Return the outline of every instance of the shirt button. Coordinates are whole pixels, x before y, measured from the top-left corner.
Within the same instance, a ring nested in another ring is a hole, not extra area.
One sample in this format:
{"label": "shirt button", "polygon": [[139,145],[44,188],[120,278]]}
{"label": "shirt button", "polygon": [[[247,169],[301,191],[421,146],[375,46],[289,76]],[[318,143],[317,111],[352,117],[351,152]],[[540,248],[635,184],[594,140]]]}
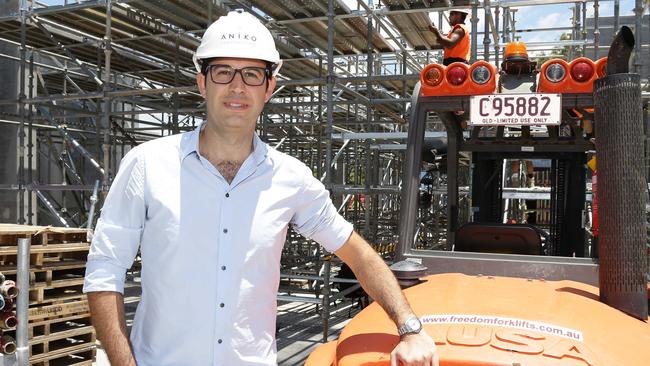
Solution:
{"label": "shirt button", "polygon": [[226,193],[225,196],[226,198],[230,197],[229,193]]}
{"label": "shirt button", "polygon": [[220,303],[219,307],[220,306],[222,308],[226,305],[224,303]]}
{"label": "shirt button", "polygon": [[226,266],[221,266],[221,270],[225,271],[226,270]]}
{"label": "shirt button", "polygon": [[222,339],[218,339],[217,343],[220,344],[223,342]]}
{"label": "shirt button", "polygon": [[228,233],[228,229],[223,229],[223,233]]}

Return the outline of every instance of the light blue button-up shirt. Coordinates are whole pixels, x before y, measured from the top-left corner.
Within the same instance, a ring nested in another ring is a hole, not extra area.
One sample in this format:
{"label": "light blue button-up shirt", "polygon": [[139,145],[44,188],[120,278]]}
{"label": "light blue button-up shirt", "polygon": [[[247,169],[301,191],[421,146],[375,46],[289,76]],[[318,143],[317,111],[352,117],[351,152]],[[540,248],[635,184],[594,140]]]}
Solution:
{"label": "light blue button-up shirt", "polygon": [[276,298],[280,276],[280,258],[289,223],[299,233],[318,242],[331,252],[339,249],[351,235],[352,225],[338,214],[329,197],[329,193],[306,166],[294,158],[270,148],[255,135],[253,153],[246,159],[230,185],[213,165],[198,153],[199,127],[191,132],[150,141],[132,149],[123,159],[104,204],[88,257],[84,291],[123,291],[126,271],[131,265],[140,246],[142,259],[142,297],[137,309],[131,335],[134,354],[139,366],[276,365],[275,325],[276,317]]}

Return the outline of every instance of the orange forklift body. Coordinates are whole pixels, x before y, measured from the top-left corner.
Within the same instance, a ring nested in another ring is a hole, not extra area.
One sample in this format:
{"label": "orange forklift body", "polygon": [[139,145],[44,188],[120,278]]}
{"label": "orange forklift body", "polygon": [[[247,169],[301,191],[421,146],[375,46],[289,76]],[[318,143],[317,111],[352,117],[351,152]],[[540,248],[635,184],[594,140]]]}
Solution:
{"label": "orange forklift body", "polygon": [[[650,366],[650,325],[627,315],[599,301],[598,288],[574,281],[542,281],[508,277],[472,276],[451,273],[427,276],[423,283],[403,291],[409,302],[424,324],[424,329],[436,342],[441,366],[492,366],[496,365],[557,366],[581,365],[598,366]],[[305,366],[337,366],[390,365],[390,354],[399,341],[395,325],[377,303],[373,303],[352,319],[342,332],[338,340],[321,345],[308,358]]]}

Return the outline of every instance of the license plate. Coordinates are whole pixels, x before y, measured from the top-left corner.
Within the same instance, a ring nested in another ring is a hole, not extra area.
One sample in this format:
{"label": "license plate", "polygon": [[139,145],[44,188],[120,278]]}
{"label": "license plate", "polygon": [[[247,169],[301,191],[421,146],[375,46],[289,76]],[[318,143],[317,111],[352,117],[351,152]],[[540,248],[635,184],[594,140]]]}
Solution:
{"label": "license plate", "polygon": [[470,97],[470,125],[489,126],[512,126],[535,125],[559,125],[561,121],[561,94],[496,94],[492,95],[479,95]]}

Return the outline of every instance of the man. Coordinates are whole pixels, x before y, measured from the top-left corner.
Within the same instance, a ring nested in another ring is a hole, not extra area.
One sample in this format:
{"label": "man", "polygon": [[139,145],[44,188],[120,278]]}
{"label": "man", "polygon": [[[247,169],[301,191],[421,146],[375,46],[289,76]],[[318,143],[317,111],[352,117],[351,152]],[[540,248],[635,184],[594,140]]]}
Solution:
{"label": "man", "polygon": [[470,58],[470,32],[468,28],[464,23],[469,12],[464,9],[455,9],[450,11],[448,20],[451,28],[446,37],[432,24],[429,25],[429,30],[433,33],[437,40],[444,48],[443,64],[446,66],[454,62],[459,62],[468,63]]}
{"label": "man", "polygon": [[[255,134],[256,121],[274,89],[281,62],[270,32],[252,14],[233,11],[209,26],[194,57],[200,94],[206,99],[207,121],[191,132],[159,139],[137,146],[125,156],[106,199],[88,258],[85,286],[97,334],[113,365],[167,366],[218,365],[276,365],[275,327],[280,258],[288,225],[332,251],[351,267],[364,288],[387,312],[398,326],[401,340],[391,355],[393,365],[438,365],[435,343],[422,329],[421,324],[407,303],[389,269],[374,251],[336,211],[324,187],[306,166],[295,159],[270,148]],[[142,259],[142,297],[136,313],[129,344],[125,325],[122,293],[126,268],[131,266],[140,245]]]}

